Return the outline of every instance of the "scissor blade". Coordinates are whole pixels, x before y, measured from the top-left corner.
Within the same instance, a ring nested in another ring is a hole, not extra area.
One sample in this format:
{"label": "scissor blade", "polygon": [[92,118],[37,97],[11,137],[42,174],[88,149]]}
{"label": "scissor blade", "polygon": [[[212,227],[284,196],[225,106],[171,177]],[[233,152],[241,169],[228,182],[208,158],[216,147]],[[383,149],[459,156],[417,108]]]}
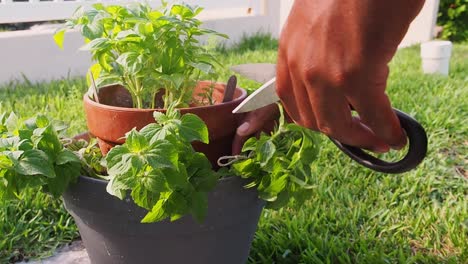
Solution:
{"label": "scissor blade", "polygon": [[247,78],[261,83],[265,83],[270,80],[274,77],[276,76],[276,64],[264,63],[253,63],[249,64],[244,64],[232,66],[231,69],[232,70],[237,73]]}
{"label": "scissor blade", "polygon": [[254,92],[241,103],[238,107],[233,110],[233,113],[240,113],[252,111],[276,102],[280,100],[276,93],[276,76],[274,78],[265,83],[264,85]]}

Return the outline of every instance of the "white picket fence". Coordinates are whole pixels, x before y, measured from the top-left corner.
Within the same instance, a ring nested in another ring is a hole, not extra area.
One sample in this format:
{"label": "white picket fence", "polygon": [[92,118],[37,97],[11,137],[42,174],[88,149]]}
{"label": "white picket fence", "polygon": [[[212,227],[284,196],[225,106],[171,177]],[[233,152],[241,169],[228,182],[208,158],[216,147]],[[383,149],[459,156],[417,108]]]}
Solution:
{"label": "white picket fence", "polygon": [[[62,78],[68,76],[83,76],[91,63],[89,54],[77,50],[84,42],[78,32],[69,32],[66,36],[64,50],[60,50],[55,44],[51,37],[56,29],[44,27],[31,30],[6,32],[0,32],[0,84],[16,79],[21,79],[24,74],[30,81],[41,81]],[[263,32],[271,33],[274,37],[278,37],[282,26],[288,15],[291,6],[294,0],[181,0],[184,2],[201,6],[206,9],[199,16],[204,22],[204,26],[229,35],[230,39],[227,44],[236,43],[242,36]],[[98,2],[106,4],[125,4],[137,1],[137,0],[52,0],[45,1],[35,0],[22,0],[18,2],[14,0],[0,0],[0,24],[11,23],[62,20],[68,18],[78,6],[88,6]],[[437,15],[439,0],[426,0],[425,6],[418,17],[413,23],[401,46],[406,46],[431,39]],[[142,2],[146,2],[153,6],[159,5],[161,0],[147,0]]]}
{"label": "white picket fence", "polygon": [[[45,1],[33,0],[22,0],[21,2],[12,0],[1,0],[0,5],[0,24],[5,23],[33,22],[40,21],[63,20],[69,18],[78,7],[83,6],[90,6],[96,3],[111,4],[129,4],[135,2],[142,2],[147,3],[153,6],[157,6],[161,4],[161,0],[68,0],[49,0]],[[262,10],[265,0],[184,0],[183,2],[193,5],[201,6],[205,8],[205,12],[199,17],[205,20],[219,19],[233,17],[240,17],[258,15]],[[253,12],[249,13],[247,11],[250,7]],[[174,0],[167,2],[175,2]]]}

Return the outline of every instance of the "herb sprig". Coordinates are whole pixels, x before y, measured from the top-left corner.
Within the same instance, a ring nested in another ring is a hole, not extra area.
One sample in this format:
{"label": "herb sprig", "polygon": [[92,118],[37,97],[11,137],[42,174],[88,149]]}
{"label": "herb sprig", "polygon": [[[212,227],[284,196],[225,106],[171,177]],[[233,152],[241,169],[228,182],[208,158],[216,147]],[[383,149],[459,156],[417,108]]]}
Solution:
{"label": "herb sprig", "polygon": [[310,184],[311,179],[313,176],[311,167],[318,154],[318,140],[313,131],[294,124],[285,123],[282,107],[279,105],[281,114],[278,128],[270,135],[263,134],[258,138],[250,138],[244,145],[242,150],[243,154],[232,164],[231,173],[252,181],[244,187],[249,188],[256,187],[261,198],[267,201],[267,208],[278,209],[287,205],[290,200],[294,200],[297,205],[301,205],[309,196],[314,186]]}

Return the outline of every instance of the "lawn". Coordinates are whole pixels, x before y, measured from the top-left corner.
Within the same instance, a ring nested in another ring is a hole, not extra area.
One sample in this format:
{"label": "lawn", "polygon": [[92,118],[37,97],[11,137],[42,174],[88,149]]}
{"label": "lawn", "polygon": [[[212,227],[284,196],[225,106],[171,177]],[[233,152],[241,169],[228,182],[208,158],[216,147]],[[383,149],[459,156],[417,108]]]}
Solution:
{"label": "lawn", "polygon": [[[468,157],[468,102],[468,44],[457,44],[455,48],[449,78],[423,75],[420,70],[419,49],[415,47],[400,50],[391,64],[391,73],[388,85],[388,93],[395,107],[409,113],[419,120],[427,130],[429,138],[429,150],[427,159],[414,171],[400,175],[390,175],[375,173],[361,167],[349,159],[324,138],[319,160],[314,165],[315,185],[310,201],[301,208],[273,211],[265,210],[257,231],[250,256],[250,263],[467,263],[468,255]],[[77,228],[60,203],[42,194],[30,192],[24,195],[21,201],[0,201],[0,263],[11,262],[24,258],[35,258],[47,256],[58,246],[79,237]],[[86,87],[84,79],[68,79],[46,83],[34,84],[27,82],[13,83],[0,89],[0,111],[14,111],[24,116],[44,112],[57,119],[70,122],[69,134],[73,135],[86,129],[81,99]],[[233,49],[218,49],[224,66],[248,62],[275,62],[277,42],[265,37],[248,38]],[[258,87],[257,83],[240,78],[240,86],[251,89]],[[227,68],[223,73],[223,81],[232,73]]]}

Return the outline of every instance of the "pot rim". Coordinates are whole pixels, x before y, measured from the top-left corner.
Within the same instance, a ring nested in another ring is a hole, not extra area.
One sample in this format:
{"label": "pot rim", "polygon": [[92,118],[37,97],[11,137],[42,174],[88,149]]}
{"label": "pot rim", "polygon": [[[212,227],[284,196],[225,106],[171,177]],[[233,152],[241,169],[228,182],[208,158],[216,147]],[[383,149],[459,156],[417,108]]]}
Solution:
{"label": "pot rim", "polygon": [[[146,109],[134,108],[122,107],[112,106],[95,102],[89,97],[87,91],[83,97],[83,101],[87,104],[100,108],[104,108],[109,110],[125,112],[138,112],[142,113],[159,111],[164,110],[164,111],[167,109],[163,108]],[[236,105],[242,102],[247,96],[247,92],[244,88],[236,87],[236,90],[241,90],[241,95],[235,99],[228,102],[223,102],[218,104],[192,107],[176,108],[181,111],[194,110],[201,110],[223,105]],[[112,86],[117,84],[110,84],[102,87],[101,88]],[[220,84],[225,86],[225,84],[220,82],[215,82],[215,84]],[[208,82],[206,81],[199,81],[202,82]]]}

